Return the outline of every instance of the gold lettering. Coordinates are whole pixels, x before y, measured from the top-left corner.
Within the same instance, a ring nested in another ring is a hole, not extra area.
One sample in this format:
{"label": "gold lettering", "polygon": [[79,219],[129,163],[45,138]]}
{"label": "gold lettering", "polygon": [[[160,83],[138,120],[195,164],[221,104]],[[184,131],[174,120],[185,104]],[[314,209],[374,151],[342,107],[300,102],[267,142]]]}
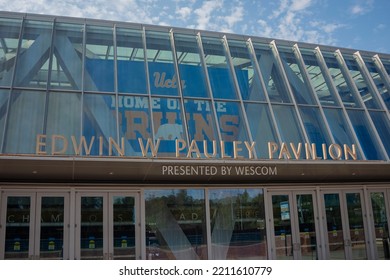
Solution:
{"label": "gold lettering", "polygon": [[244,141],[244,143],[248,151],[248,155],[249,159],[253,159],[254,157],[254,150],[256,142],[252,142],[250,143],[246,141]]}
{"label": "gold lettering", "polygon": [[296,159],[298,160],[300,158],[302,146],[302,143],[298,143],[298,145],[297,149],[293,143],[290,143],[290,146]]}
{"label": "gold lettering", "polygon": [[352,144],[352,149],[346,144],[344,144],[344,149],[345,159],[347,160],[349,159],[349,155],[351,156],[353,160],[357,160],[357,155],[356,148],[355,144]]}
{"label": "gold lettering", "polygon": [[323,159],[326,160],[327,160],[328,156],[327,158],[327,148],[326,144],[323,143],[322,145]]}
{"label": "gold lettering", "polygon": [[153,157],[157,157],[157,155],[160,143],[160,139],[157,139],[157,141],[155,145],[150,137],[149,139],[148,137],[146,147],[144,146],[142,138],[138,138],[138,141],[140,145],[141,150],[143,157],[147,157],[147,152],[148,154],[149,146]]}
{"label": "gold lettering", "polygon": [[226,155],[225,150],[225,141],[220,141],[221,151],[221,156],[222,160],[224,158],[231,158],[231,156]]}
{"label": "gold lettering", "polygon": [[[330,145],[328,150],[330,155],[333,160],[339,160],[341,158],[342,154],[342,147],[341,149],[340,145],[336,144],[332,144]],[[336,155],[335,153],[336,151]]]}
{"label": "gold lettering", "polygon": [[78,146],[77,143],[76,138],[73,136],[71,136],[71,139],[73,146],[74,151],[76,155],[78,155],[82,154],[82,146],[84,146],[85,153],[88,157],[89,156],[94,142],[95,136],[92,136],[89,146],[87,146],[86,140],[84,136],[81,137],[80,143]]}
{"label": "gold lettering", "polygon": [[274,142],[268,142],[268,149],[269,155],[269,159],[273,159],[273,155],[278,149],[278,144]]}
{"label": "gold lettering", "polygon": [[188,150],[187,157],[187,158],[191,158],[192,153],[195,153],[197,158],[201,158],[201,155],[198,147],[195,140],[192,140]]}
{"label": "gold lettering", "polygon": [[[46,145],[46,135],[40,134],[38,134],[36,138],[36,154],[39,155],[46,155],[46,151],[45,149]],[[44,140],[45,140],[45,141],[41,141]]]}
{"label": "gold lettering", "polygon": [[291,159],[291,155],[288,149],[288,146],[283,142],[280,149],[279,157],[277,158],[282,159],[283,159],[284,155],[285,157],[286,155],[287,159]]}
{"label": "gold lettering", "polygon": [[112,156],[113,154],[113,147],[115,148],[119,156],[124,156],[125,152],[125,142],[124,137],[121,137],[121,146],[120,148],[117,142],[111,137],[109,137],[109,156]]}
{"label": "gold lettering", "polygon": [[[56,155],[65,154],[67,150],[68,146],[68,142],[66,138],[62,135],[57,135],[53,134],[51,138],[52,138],[52,155]],[[57,141],[59,140],[63,141],[63,145],[61,150],[56,150]]]}
{"label": "gold lettering", "polygon": [[240,141],[233,141],[233,155],[234,159],[241,159],[244,157],[239,155],[239,152],[243,149],[238,146],[241,144],[243,143]]}
{"label": "gold lettering", "polygon": [[175,140],[176,152],[176,158],[180,157],[180,151],[184,150],[186,147],[186,142],[182,139],[177,139]]}
{"label": "gold lettering", "polygon": [[216,157],[217,153],[217,144],[215,140],[212,141],[213,145],[213,153],[210,155],[208,152],[208,144],[207,140],[203,140],[203,142],[204,154],[206,158],[212,158]]}

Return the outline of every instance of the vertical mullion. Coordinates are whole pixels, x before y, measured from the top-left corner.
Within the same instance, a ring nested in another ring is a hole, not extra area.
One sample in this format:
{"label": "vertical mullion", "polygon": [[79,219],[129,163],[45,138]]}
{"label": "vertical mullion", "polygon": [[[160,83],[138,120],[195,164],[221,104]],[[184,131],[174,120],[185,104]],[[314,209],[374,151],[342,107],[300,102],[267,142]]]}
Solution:
{"label": "vertical mullion", "polygon": [[372,58],[373,61],[377,68],[379,74],[383,80],[384,83],[390,94],[390,73],[388,74],[379,56],[378,55],[374,55]]}
{"label": "vertical mullion", "polygon": [[343,114],[349,128],[349,131],[352,133],[353,139],[355,142],[363,159],[366,160],[366,157],[364,153],[360,143],[358,140],[356,133],[350,120],[345,107],[338,92],[325,61],[321,51],[319,47],[316,47],[314,52],[321,69],[322,71],[323,69],[323,74],[326,81],[330,90],[333,91],[334,95],[336,98],[341,107]]}
{"label": "vertical mullion", "polygon": [[116,127],[116,131],[117,143],[121,143],[120,139],[119,124],[119,102],[118,83],[118,70],[117,51],[117,26],[118,25],[114,24],[113,29],[113,38],[114,58],[114,84],[115,100],[116,98],[115,105],[115,109],[116,121],[115,119]]}
{"label": "vertical mullion", "polygon": [[83,123],[84,117],[83,118],[84,104],[85,77],[86,73],[85,67],[86,55],[86,43],[87,29],[87,25],[86,20],[84,23],[82,52],[82,71],[81,90],[81,101],[80,119],[81,123],[80,128],[80,134],[82,137],[83,133],[83,127],[84,127]]}
{"label": "vertical mullion", "polygon": [[[240,104],[241,108],[241,112],[243,117],[246,128],[247,134],[251,143],[253,143],[253,139],[246,112],[242,97],[237,78],[235,73],[235,69],[233,64],[231,55],[226,36],[223,36],[223,44],[225,51],[227,59],[231,74],[232,75],[235,88]],[[256,147],[255,150],[255,154],[254,152],[255,159],[259,158],[257,157]]]}

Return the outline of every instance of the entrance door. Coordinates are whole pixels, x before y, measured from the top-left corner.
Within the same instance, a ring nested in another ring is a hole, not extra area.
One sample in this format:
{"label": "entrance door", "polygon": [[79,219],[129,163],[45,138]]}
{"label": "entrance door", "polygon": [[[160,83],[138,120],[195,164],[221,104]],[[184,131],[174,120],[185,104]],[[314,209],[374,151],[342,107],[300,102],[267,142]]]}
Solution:
{"label": "entrance door", "polygon": [[69,193],[29,193],[5,192],[2,196],[2,205],[0,221],[0,259],[68,259],[68,241],[69,233],[68,229],[69,221],[69,216],[65,210],[69,208]]}
{"label": "entrance door", "polygon": [[390,191],[385,189],[369,190],[368,192],[369,208],[369,214],[371,226],[371,238],[373,246],[373,251],[374,259],[379,259],[381,260],[390,259],[389,220],[389,215]]}
{"label": "entrance door", "polygon": [[76,259],[140,259],[140,229],[139,196],[137,193],[111,193],[106,192],[92,193],[84,192],[86,193],[77,193],[76,200]]}
{"label": "entrance door", "polygon": [[355,191],[322,191],[322,201],[324,217],[323,218],[326,231],[325,237],[326,243],[326,249],[327,259],[368,259],[367,240],[367,235],[366,214],[363,206],[364,204],[364,197],[362,191],[357,190]]}
{"label": "entrance door", "polygon": [[271,209],[272,216],[270,221],[271,225],[272,235],[271,239],[273,243],[271,253],[273,259],[318,259],[318,219],[316,203],[314,192],[308,191],[303,192],[293,191],[285,192],[270,192],[272,204]]}

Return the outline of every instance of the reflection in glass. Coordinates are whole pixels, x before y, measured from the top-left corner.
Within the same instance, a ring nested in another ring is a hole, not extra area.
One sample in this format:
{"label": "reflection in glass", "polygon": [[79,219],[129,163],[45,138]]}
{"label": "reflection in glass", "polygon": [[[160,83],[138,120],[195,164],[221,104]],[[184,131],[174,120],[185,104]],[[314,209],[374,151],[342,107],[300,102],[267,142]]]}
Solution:
{"label": "reflection in glass", "polygon": [[10,108],[6,130],[4,148],[3,152],[8,153],[30,154],[35,153],[36,145],[36,140],[37,134],[43,134],[44,110],[46,92],[40,92],[15,91],[11,93]]}
{"label": "reflection in glass", "polygon": [[85,65],[86,69],[84,77],[84,86],[85,90],[89,91],[114,92],[114,57],[113,34],[113,28],[93,26],[87,26],[86,41],[86,49],[85,54],[86,58]]}
{"label": "reflection in glass", "polygon": [[212,259],[222,260],[229,259],[267,259],[267,247],[265,221],[263,189],[216,189],[209,191],[210,203],[212,256]]}
{"label": "reflection in glass", "polygon": [[358,193],[347,193],[346,196],[349,225],[352,253],[352,259],[367,259],[366,247],[365,238],[365,233],[364,229],[362,208],[360,194]]}
{"label": "reflection in glass", "polygon": [[374,111],[369,111],[372,120],[383,144],[390,158],[390,124],[389,120],[384,112]]}
{"label": "reflection in glass", "polygon": [[81,246],[80,251],[81,255],[81,259],[90,259],[92,260],[103,259],[103,216],[103,197],[81,197],[81,218],[80,241]]}
{"label": "reflection in glass", "polygon": [[41,208],[41,219],[40,242],[40,259],[63,259],[64,229],[64,197],[42,197]]}
{"label": "reflection in glass", "polygon": [[139,30],[117,28],[116,41],[117,39],[117,75],[118,91],[121,93],[130,93],[145,94],[147,93],[146,86],[146,76],[144,58],[144,51],[142,41],[142,32]]}
{"label": "reflection in glass", "polygon": [[258,158],[268,158],[268,142],[273,142],[278,143],[277,137],[274,126],[272,125],[272,121],[269,110],[268,106],[265,104],[245,103],[245,108],[249,124],[253,139],[256,143],[256,149]]}
{"label": "reflection in glass", "polygon": [[171,189],[169,190],[145,190],[146,248],[146,254],[148,259],[163,259],[184,260],[207,259],[207,246],[205,216],[205,210],[204,191],[192,189]]}
{"label": "reflection in glass", "polygon": [[49,67],[49,61],[53,23],[49,22],[27,20],[24,24],[22,39],[17,62],[17,69],[14,82],[15,86],[41,88],[46,89],[47,87]]}
{"label": "reflection in glass", "polygon": [[331,76],[341,98],[344,106],[349,107],[361,107],[361,106],[351,88],[347,83],[345,78],[336,59],[333,54],[323,52],[323,55]]}
{"label": "reflection in glass", "polygon": [[300,240],[301,253],[302,259],[311,260],[318,259],[317,252],[317,247],[316,242],[317,242],[315,226],[315,220],[313,202],[313,198],[311,194],[297,194],[296,197],[297,209],[299,230]]}
{"label": "reflection in glass", "polygon": [[0,86],[10,86],[11,84],[12,76],[14,71],[14,67],[16,59],[16,54],[18,46],[20,30],[21,26],[21,20],[18,20],[2,18],[0,21],[0,41],[1,39],[0,48],[0,59],[1,63],[0,70]]}
{"label": "reflection in glass", "polygon": [[271,102],[282,103],[291,103],[287,88],[284,83],[278,68],[277,63],[268,45],[254,45],[257,58],[259,65],[268,94]]}
{"label": "reflection in glass", "polygon": [[176,56],[178,61],[182,90],[184,97],[208,97],[209,95],[207,91],[207,85],[204,72],[201,63],[201,58],[196,37],[191,35],[183,35],[175,33],[175,42]]}
{"label": "reflection in glass", "polygon": [[301,48],[302,55],[311,83],[318,98],[322,106],[333,106],[338,105],[337,99],[334,95],[333,91],[330,90],[323,74],[323,73],[313,52],[308,50],[302,50]]}
{"label": "reflection in glass", "polygon": [[113,205],[113,243],[114,253],[113,258],[116,259],[129,260],[129,259],[133,260],[136,259],[135,230],[135,202],[134,197],[118,196],[114,196],[112,201]]}
{"label": "reflection in glass", "polygon": [[288,81],[295,97],[296,102],[299,104],[315,104],[314,99],[309,89],[309,85],[306,84],[305,80],[302,75],[303,74],[300,68],[292,51],[284,49],[279,48],[279,51],[283,66],[287,76]]}
{"label": "reflection in glass", "polygon": [[370,124],[364,112],[359,110],[347,110],[349,117],[351,121],[356,134],[365,155],[368,160],[374,160],[383,159],[379,145],[376,140],[373,130],[374,129]]}
{"label": "reflection in glass", "polygon": [[81,80],[82,76],[82,60],[83,30],[84,26],[80,25],[63,23],[55,23],[55,30],[53,42],[54,48],[51,65],[50,88],[56,89],[73,90],[81,90],[82,88]]}
{"label": "reflection in glass", "polygon": [[375,244],[377,252],[377,258],[381,260],[390,259],[389,236],[389,231],[386,208],[385,197],[384,192],[372,192],[370,195],[373,215],[373,219],[375,230]]}
{"label": "reflection in glass", "polygon": [[30,221],[31,197],[25,197],[9,196],[7,199],[7,203],[6,220],[7,218],[5,233],[5,250],[4,259],[29,259],[29,250],[30,228]]}
{"label": "reflection in glass", "polygon": [[275,250],[276,258],[279,259],[294,259],[293,250],[293,245],[291,223],[291,213],[289,197],[288,195],[272,195],[272,204],[273,214],[274,228],[275,246],[276,246]]}
{"label": "reflection in glass", "polygon": [[148,64],[151,94],[178,96],[178,84],[177,77],[173,62],[173,54],[171,48],[170,37],[168,32],[162,32],[146,31],[146,53]]}
{"label": "reflection in glass", "polygon": [[390,88],[388,88],[384,82],[384,77],[382,77],[372,61],[367,58],[368,59],[364,59],[365,63],[366,66],[376,86],[378,91],[387,107],[388,110],[390,110]]}
{"label": "reflection in glass", "polygon": [[327,229],[329,252],[329,259],[336,260],[345,259],[344,240],[343,228],[341,214],[340,199],[339,194],[324,194],[324,200],[326,216]]}
{"label": "reflection in glass", "polygon": [[233,79],[231,75],[227,60],[225,51],[221,39],[214,38],[208,37],[202,37],[202,41],[204,50],[205,60],[212,90],[214,98],[229,99],[237,99]]}
{"label": "reflection in glass", "polygon": [[[10,95],[10,91],[8,90],[0,90],[0,147],[2,147],[2,144],[4,132],[4,128],[6,121],[7,114],[8,108],[8,103]],[[1,153],[1,148],[0,151]]]}
{"label": "reflection in glass", "polygon": [[249,54],[248,49],[244,41],[239,41],[229,40],[229,47],[233,65],[234,65],[235,72],[241,95],[243,100],[260,101],[265,101],[265,97],[258,74],[254,71],[253,62]]}

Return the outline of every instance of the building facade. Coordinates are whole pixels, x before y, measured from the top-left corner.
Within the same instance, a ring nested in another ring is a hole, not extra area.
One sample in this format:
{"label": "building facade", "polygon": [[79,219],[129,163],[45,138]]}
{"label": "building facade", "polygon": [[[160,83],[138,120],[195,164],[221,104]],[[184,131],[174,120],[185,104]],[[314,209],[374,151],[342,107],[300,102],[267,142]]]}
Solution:
{"label": "building facade", "polygon": [[390,55],[240,35],[110,21],[0,12],[0,259],[301,259],[389,259],[390,175]]}

